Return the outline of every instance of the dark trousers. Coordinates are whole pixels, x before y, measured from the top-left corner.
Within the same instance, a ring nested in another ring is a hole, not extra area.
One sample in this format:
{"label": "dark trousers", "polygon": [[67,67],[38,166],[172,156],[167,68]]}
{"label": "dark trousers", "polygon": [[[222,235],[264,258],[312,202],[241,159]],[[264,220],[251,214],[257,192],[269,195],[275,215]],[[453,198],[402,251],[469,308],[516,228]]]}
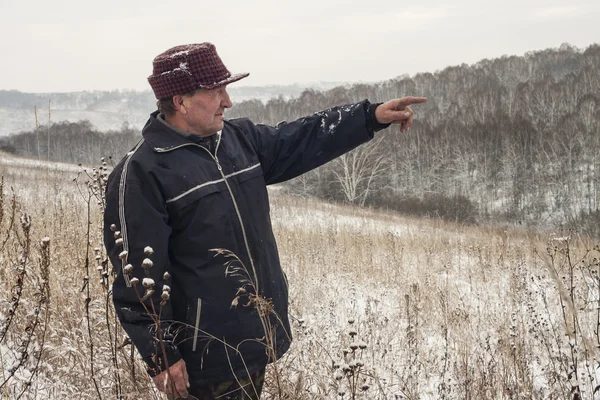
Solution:
{"label": "dark trousers", "polygon": [[265,369],[252,373],[250,376],[238,377],[238,380],[211,383],[200,387],[194,387],[190,388],[189,393],[193,396],[200,400],[259,400],[264,381]]}

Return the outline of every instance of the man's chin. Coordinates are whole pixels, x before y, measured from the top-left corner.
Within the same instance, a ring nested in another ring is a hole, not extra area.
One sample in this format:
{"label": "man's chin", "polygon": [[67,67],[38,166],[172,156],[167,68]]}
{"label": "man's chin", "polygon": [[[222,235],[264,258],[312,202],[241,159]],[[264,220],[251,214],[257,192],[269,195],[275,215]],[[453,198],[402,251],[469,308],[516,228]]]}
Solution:
{"label": "man's chin", "polygon": [[202,129],[201,134],[199,134],[199,136],[206,137],[211,136],[216,133],[222,130],[224,126],[224,125],[223,121],[219,123],[214,123],[210,128],[206,128]]}

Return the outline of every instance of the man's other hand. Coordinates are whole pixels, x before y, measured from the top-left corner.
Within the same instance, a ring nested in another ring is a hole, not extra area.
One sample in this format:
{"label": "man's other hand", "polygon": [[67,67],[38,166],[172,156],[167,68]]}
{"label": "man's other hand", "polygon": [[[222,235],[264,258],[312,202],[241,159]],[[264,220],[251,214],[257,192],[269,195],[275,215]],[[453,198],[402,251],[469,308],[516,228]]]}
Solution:
{"label": "man's other hand", "polygon": [[157,388],[162,392],[173,398],[187,398],[188,396],[189,380],[184,359],[182,359],[170,366],[169,370],[162,371],[159,375],[154,376],[153,380]]}
{"label": "man's other hand", "polygon": [[421,104],[427,102],[427,98],[421,97],[413,97],[409,96],[398,99],[394,99],[386,102],[378,106],[375,111],[375,116],[378,122],[382,124],[386,124],[390,123],[395,124],[401,124],[400,131],[405,132],[409,129],[412,124],[414,116],[414,113],[410,107],[413,104]]}

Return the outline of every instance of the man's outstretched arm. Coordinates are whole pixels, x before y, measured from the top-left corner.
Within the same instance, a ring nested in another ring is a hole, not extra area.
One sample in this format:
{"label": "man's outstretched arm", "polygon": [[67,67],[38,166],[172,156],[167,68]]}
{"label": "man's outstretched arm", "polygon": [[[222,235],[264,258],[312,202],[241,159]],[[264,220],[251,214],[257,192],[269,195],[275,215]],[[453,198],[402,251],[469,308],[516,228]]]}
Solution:
{"label": "man's outstretched arm", "polygon": [[380,104],[372,104],[367,100],[354,104],[339,106],[310,115],[288,123],[284,122],[274,127],[259,124],[257,125],[246,119],[231,120],[231,123],[244,131],[253,142],[260,161],[267,184],[279,183],[303,174],[339,156],[372,139],[375,132],[385,128],[390,124],[400,124],[402,133],[412,125],[414,114],[409,105],[424,103],[428,99],[420,97],[405,97]]}

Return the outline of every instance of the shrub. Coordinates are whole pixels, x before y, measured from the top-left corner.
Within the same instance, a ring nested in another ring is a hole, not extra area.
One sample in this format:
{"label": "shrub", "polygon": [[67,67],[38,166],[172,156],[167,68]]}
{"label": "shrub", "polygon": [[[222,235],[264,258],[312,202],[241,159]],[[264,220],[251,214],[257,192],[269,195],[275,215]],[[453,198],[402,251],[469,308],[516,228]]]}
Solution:
{"label": "shrub", "polygon": [[471,200],[465,196],[459,195],[450,197],[440,194],[429,194],[421,198],[413,196],[405,197],[394,196],[382,197],[378,197],[367,201],[368,205],[379,208],[385,208],[401,212],[410,215],[432,217],[438,217],[444,220],[470,224],[474,224],[478,215],[476,207]]}

